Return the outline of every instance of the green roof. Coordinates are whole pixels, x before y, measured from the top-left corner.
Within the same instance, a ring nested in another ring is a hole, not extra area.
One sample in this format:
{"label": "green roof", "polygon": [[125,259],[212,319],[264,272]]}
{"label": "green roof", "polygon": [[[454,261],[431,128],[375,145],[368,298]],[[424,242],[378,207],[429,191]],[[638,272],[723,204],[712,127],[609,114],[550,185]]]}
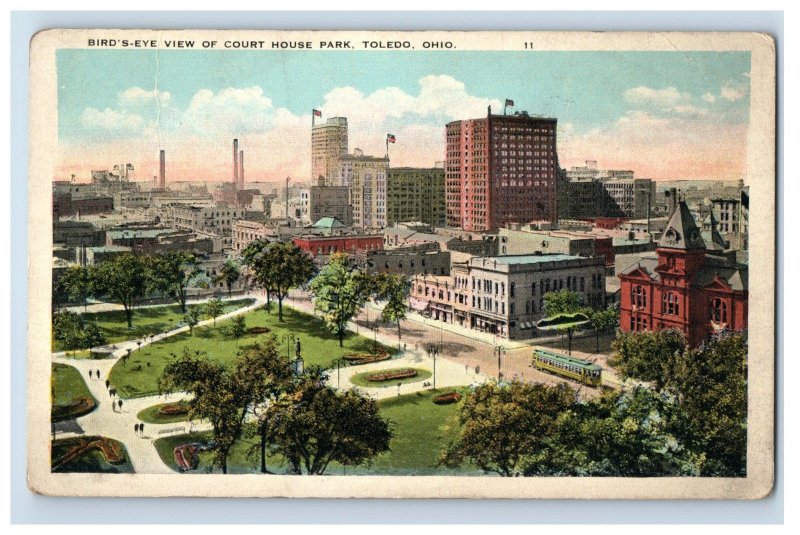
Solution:
{"label": "green roof", "polygon": [[313,226],[315,228],[342,228],[346,226],[343,223],[337,219],[333,217],[323,217],[316,222]]}

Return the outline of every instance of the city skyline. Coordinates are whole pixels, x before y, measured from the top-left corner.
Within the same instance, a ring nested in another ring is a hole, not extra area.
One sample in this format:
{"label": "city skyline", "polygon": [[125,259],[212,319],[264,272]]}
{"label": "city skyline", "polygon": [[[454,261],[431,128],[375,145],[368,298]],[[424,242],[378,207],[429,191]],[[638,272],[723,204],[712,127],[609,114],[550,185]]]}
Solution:
{"label": "city skyline", "polygon": [[116,163],[134,162],[133,179],[145,181],[159,174],[159,150],[166,150],[167,180],[226,180],[231,174],[230,141],[237,136],[248,163],[247,181],[281,180],[287,176],[303,181],[310,179],[311,109],[321,109],[324,121],[336,115],[349,118],[349,150],[359,147],[367,154],[383,156],[386,133],[394,133],[398,142],[390,148],[391,165],[428,167],[444,159],[445,125],[448,121],[484,117],[490,104],[494,113],[502,113],[504,98],[514,99],[518,110],[558,119],[559,165],[568,168],[596,159],[602,167],[632,169],[637,176],[658,179],[744,179],[749,109],[749,53],[447,52],[415,52],[413,62],[393,60],[400,52],[160,52],[135,51],[101,50],[67,50],[58,52],[59,150],[54,178],[88,180],[90,170],[110,168]]}

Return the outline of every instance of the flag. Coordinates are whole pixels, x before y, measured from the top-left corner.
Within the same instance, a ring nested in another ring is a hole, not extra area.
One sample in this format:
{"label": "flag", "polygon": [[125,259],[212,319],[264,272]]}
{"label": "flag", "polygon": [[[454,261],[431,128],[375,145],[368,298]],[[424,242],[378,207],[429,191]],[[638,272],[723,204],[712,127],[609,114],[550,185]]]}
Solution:
{"label": "flag", "polygon": [[387,142],[391,143],[395,143],[396,141],[396,139],[394,135],[392,134],[387,134]]}
{"label": "flag", "polygon": [[508,107],[514,107],[514,101],[511,99],[505,99],[505,106]]}
{"label": "flag", "polygon": [[321,117],[322,115],[321,111],[316,109],[313,109],[312,112],[315,117]]}

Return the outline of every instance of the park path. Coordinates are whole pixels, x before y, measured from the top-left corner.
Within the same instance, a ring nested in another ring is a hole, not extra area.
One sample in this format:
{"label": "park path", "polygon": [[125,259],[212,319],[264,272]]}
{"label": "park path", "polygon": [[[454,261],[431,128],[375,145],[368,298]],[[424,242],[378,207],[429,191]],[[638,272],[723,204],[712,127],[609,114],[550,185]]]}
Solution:
{"label": "park path", "polygon": [[[145,432],[138,436],[134,430],[134,425],[142,422],[136,417],[140,411],[155,404],[180,401],[186,394],[176,393],[165,396],[156,395],[132,399],[125,399],[121,408],[117,405],[118,399],[111,397],[105,383],[114,364],[130,350],[135,351],[157,341],[189,330],[186,326],[143,339],[119,342],[109,359],[78,359],[66,357],[63,352],[52,353],[52,361],[74,367],[81,373],[91,393],[99,404],[93,411],[79,418],[53,424],[54,438],[66,438],[85,435],[100,435],[120,441],[126,446],[129,459],[136,473],[174,473],[172,469],[163,463],[154,446],[155,439],[174,434],[182,434],[190,430],[190,422],[182,422],[167,424],[145,424]],[[256,300],[252,305],[235,310],[218,317],[218,321],[249,312],[263,306],[266,301],[258,295],[251,295]],[[192,430],[205,431],[211,428],[207,422],[191,425]],[[214,319],[201,321],[198,326],[213,324]]]}

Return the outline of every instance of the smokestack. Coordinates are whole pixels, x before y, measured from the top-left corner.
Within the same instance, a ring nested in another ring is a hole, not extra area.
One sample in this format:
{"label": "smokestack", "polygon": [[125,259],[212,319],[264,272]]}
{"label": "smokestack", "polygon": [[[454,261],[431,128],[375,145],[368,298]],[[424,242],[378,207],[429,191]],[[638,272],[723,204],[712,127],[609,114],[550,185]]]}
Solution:
{"label": "smokestack", "polygon": [[164,190],[165,188],[165,150],[160,150],[160,172],[159,177],[158,188]]}
{"label": "smokestack", "polygon": [[238,159],[239,161],[238,154],[239,151],[238,146],[238,139],[235,138],[233,141],[233,180],[235,187],[238,183],[238,179],[239,175],[238,168]]}
{"label": "smokestack", "polygon": [[244,189],[244,151],[240,149],[239,156],[239,189],[242,190]]}

